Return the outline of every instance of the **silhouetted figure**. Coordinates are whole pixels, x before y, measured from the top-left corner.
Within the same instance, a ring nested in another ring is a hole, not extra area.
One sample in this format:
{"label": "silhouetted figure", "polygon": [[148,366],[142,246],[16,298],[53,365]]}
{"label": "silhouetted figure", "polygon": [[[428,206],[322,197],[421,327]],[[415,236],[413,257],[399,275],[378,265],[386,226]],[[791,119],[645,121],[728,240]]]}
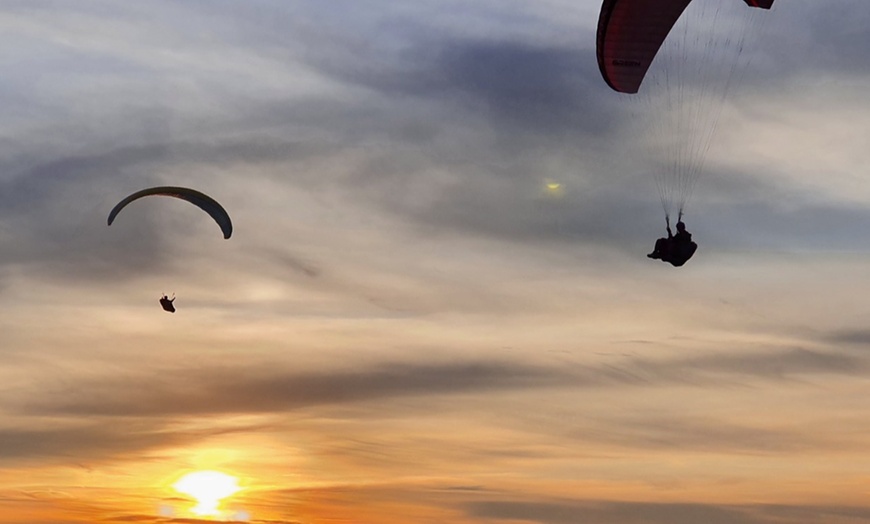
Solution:
{"label": "silhouetted figure", "polygon": [[163,309],[168,312],[174,313],[176,310],[173,304],[175,299],[175,295],[170,299],[164,294],[159,301]]}
{"label": "silhouetted figure", "polygon": [[692,241],[692,235],[686,230],[685,225],[681,220],[676,224],[677,231],[676,235],[672,234],[668,220],[667,226],[668,238],[659,238],[656,242],[653,252],[647,255],[649,258],[658,259],[671,264],[677,267],[684,265],[694,254],[697,248],[697,244]]}

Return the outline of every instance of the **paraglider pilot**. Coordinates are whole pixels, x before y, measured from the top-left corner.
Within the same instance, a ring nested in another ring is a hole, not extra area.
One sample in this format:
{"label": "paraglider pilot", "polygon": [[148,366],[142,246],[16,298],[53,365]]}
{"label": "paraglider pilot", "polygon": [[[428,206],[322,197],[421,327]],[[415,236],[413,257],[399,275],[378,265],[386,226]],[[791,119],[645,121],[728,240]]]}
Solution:
{"label": "paraglider pilot", "polygon": [[174,294],[171,299],[164,294],[159,300],[162,307],[166,312],[174,313],[176,310],[173,304],[175,298]]}
{"label": "paraglider pilot", "polygon": [[692,235],[686,229],[685,225],[681,219],[682,213],[676,226],[677,230],[677,235],[673,234],[670,227],[669,218],[666,218],[668,238],[659,238],[656,242],[653,252],[647,255],[649,258],[658,259],[671,264],[676,267],[684,265],[694,254],[697,248],[697,244],[692,241]]}

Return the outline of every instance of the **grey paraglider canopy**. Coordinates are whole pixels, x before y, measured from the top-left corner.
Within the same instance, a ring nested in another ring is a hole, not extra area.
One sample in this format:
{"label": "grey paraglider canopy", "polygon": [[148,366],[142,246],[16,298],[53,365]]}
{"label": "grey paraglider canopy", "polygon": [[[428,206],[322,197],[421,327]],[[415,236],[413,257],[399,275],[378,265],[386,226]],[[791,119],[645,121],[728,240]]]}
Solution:
{"label": "grey paraglider canopy", "polygon": [[222,230],[224,238],[228,240],[231,236],[233,228],[231,220],[227,212],[217,201],[205,194],[189,188],[166,186],[160,186],[142,190],[134,193],[121,200],[111,211],[108,217],[108,225],[111,226],[118,213],[127,205],[140,198],[153,195],[175,197],[192,203],[210,215]]}

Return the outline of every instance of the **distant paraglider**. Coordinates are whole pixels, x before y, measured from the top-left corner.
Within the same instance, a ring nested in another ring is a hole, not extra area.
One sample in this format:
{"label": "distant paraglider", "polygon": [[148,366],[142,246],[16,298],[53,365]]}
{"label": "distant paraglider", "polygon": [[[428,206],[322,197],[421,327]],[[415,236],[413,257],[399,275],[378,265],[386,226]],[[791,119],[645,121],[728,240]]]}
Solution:
{"label": "distant paraglider", "polygon": [[111,226],[116,217],[122,209],[132,202],[146,196],[166,196],[178,198],[194,204],[210,215],[219,226],[225,239],[230,239],[233,229],[231,220],[227,212],[217,201],[205,194],[189,188],[166,186],[160,186],[146,189],[133,193],[122,200],[112,209],[108,217],[108,225]]}
{"label": "distant paraglider", "polygon": [[164,294],[159,300],[161,306],[162,306],[163,310],[172,313],[176,312],[174,305],[175,296],[174,293],[171,299]]}
{"label": "distant paraglider", "polygon": [[[110,212],[107,222],[110,227],[118,214],[130,203],[143,197],[155,195],[174,197],[192,203],[210,215],[220,228],[225,239],[230,239],[233,229],[231,220],[227,212],[216,200],[201,192],[188,188],[169,186],[160,186],[146,189],[136,192],[122,199]],[[174,305],[175,295],[171,298],[163,294],[159,302],[164,311],[172,313],[177,312]]]}

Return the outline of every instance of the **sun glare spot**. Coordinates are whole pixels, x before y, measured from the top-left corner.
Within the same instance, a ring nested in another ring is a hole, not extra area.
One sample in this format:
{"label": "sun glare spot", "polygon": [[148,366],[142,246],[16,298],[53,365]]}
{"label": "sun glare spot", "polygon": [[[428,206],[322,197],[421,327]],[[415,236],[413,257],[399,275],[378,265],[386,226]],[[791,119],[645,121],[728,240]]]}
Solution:
{"label": "sun glare spot", "polygon": [[219,507],[221,500],[232,495],[240,490],[236,478],[218,471],[199,471],[186,474],[173,484],[173,488],[179,492],[193,497],[197,502],[196,506],[190,510],[196,516],[216,516],[220,515]]}
{"label": "sun glare spot", "polygon": [[564,185],[558,181],[547,179],[544,184],[544,191],[548,196],[553,197],[561,197],[564,192]]}

